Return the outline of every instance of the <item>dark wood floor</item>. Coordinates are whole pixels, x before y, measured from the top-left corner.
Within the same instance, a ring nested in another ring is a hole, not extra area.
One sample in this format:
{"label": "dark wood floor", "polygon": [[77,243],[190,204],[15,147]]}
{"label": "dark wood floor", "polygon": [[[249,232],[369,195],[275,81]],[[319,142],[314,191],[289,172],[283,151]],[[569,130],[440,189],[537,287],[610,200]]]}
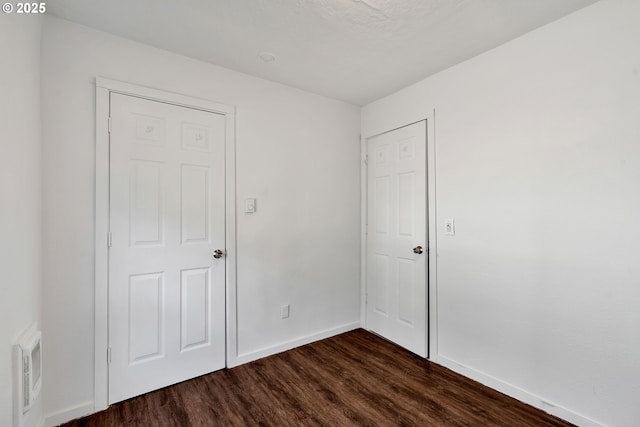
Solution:
{"label": "dark wood floor", "polygon": [[565,422],[442,367],[424,360],[364,330],[357,330],[231,369],[223,370],[113,405],[105,411],[65,424],[70,427],[90,426],[380,426],[571,426]]}

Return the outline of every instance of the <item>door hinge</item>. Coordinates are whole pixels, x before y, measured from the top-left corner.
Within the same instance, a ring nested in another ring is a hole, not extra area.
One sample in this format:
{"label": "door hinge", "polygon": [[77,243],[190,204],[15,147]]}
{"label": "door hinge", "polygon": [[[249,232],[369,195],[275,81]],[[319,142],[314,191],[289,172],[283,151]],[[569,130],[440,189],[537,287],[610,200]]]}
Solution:
{"label": "door hinge", "polygon": [[111,133],[112,129],[112,119],[110,116],[108,119],[108,132]]}
{"label": "door hinge", "polygon": [[365,155],[364,160],[364,164],[367,165],[368,165],[368,161],[369,157],[368,155],[369,154]]}
{"label": "door hinge", "polygon": [[108,347],[107,350],[107,364],[111,364],[111,347]]}
{"label": "door hinge", "polygon": [[107,247],[111,247],[112,245],[112,232],[108,232],[107,239]]}

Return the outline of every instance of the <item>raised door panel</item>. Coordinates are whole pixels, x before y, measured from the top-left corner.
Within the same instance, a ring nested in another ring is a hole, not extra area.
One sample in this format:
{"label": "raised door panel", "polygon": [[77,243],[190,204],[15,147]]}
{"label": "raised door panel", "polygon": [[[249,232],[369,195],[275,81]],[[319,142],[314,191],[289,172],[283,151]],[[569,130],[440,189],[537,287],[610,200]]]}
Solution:
{"label": "raised door panel", "polygon": [[406,237],[414,237],[415,231],[414,223],[415,221],[415,172],[406,172],[398,175],[397,179],[398,185],[398,203],[397,207],[398,213],[398,235]]}
{"label": "raised door panel", "polygon": [[208,345],[210,345],[210,330],[209,326],[211,314],[209,301],[211,292],[210,287],[210,268],[195,269],[183,270],[181,273],[181,350],[186,351]]}
{"label": "raised door panel", "polygon": [[163,197],[164,165],[160,162],[137,160],[131,160],[130,191],[130,236],[131,246],[161,245],[163,241],[164,220]]}
{"label": "raised door panel", "polygon": [[129,359],[130,364],[139,363],[164,356],[164,321],[165,317],[164,308],[164,275],[160,273],[131,275],[129,282],[129,325],[128,329]]}
{"label": "raised door panel", "polygon": [[390,185],[390,178],[386,175],[381,177],[376,177],[374,182],[375,190],[375,216],[373,219],[375,225],[373,228],[377,234],[389,234],[390,229],[389,224],[390,217],[389,212],[391,208],[389,199]]}
{"label": "raised door panel", "polygon": [[413,260],[403,259],[398,259],[398,274],[397,278],[398,294],[398,304],[397,311],[399,320],[409,325],[413,326],[414,324],[416,298],[415,285],[416,287],[415,268],[415,263]]}
{"label": "raised door panel", "polygon": [[209,241],[209,209],[210,205],[209,196],[209,167],[184,164],[181,167],[181,239],[182,243],[201,243]]}
{"label": "raised door panel", "polygon": [[389,297],[389,255],[375,254],[374,259],[375,265],[374,269],[375,275],[373,279],[375,283],[373,297],[374,299],[373,304],[377,312],[384,315],[388,315]]}

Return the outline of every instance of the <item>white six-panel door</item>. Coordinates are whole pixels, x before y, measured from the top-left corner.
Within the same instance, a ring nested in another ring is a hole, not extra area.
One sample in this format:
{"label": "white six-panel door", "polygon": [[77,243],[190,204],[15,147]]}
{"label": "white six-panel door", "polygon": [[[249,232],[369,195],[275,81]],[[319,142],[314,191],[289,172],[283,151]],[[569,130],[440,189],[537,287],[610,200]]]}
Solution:
{"label": "white six-panel door", "polygon": [[426,120],[367,139],[368,160],[367,165],[367,278],[367,295],[366,324],[368,329],[423,357],[427,354],[426,335],[427,286],[426,277],[427,255],[426,180]]}
{"label": "white six-panel door", "polygon": [[[110,218],[111,246],[109,250],[109,342],[110,352],[108,400],[110,404],[153,390],[223,368],[225,363],[225,119],[222,115],[119,94],[111,94],[110,105],[111,127],[110,144]],[[213,258],[216,249],[223,251],[220,258]]]}

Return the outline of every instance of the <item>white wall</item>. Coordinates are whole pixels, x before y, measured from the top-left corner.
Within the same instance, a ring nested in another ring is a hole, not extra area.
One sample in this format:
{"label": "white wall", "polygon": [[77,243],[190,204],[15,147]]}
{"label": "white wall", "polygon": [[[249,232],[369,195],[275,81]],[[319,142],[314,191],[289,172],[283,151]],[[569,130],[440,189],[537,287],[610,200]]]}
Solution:
{"label": "white wall", "polygon": [[[431,115],[435,107],[435,131],[430,121],[430,143],[435,142],[437,225],[437,353],[433,359],[586,426],[590,420],[612,426],[637,426],[640,422],[640,280],[640,220],[640,13],[640,3],[635,0],[603,0],[591,6],[363,108],[362,133],[366,137]],[[443,235],[443,219],[456,219],[456,237]]]}
{"label": "white wall", "polygon": [[[359,321],[359,107],[350,105],[248,76],[122,39],[48,16],[43,26],[43,95],[44,217],[45,329],[48,339],[46,366],[48,377],[45,407],[49,422],[60,421],[87,411],[93,400],[93,308],[95,105],[94,77],[100,76],[203,98],[237,107],[236,119],[237,163],[237,198],[241,207],[245,197],[257,197],[257,213],[250,216],[238,211],[238,325],[239,353],[246,360],[313,335],[356,327]],[[291,303],[291,318],[280,320],[280,304]]]}
{"label": "white wall", "polygon": [[[41,139],[40,114],[40,43],[41,19],[33,16],[1,14],[0,15],[0,57],[2,61],[0,68],[0,281],[0,426],[12,426],[12,347],[17,337],[33,322],[39,322],[42,290],[41,261]],[[35,408],[28,415],[24,425],[36,425],[42,414],[40,398]],[[47,353],[48,337],[43,336],[43,356]]]}

